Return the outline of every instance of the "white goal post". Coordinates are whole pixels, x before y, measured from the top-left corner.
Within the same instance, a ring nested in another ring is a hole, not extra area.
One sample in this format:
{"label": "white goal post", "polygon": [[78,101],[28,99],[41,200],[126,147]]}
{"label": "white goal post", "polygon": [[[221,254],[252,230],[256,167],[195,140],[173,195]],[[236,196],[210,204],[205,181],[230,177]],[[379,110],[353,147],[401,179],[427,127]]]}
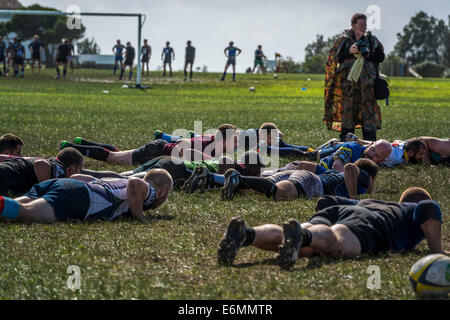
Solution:
{"label": "white goal post", "polygon": [[145,21],[146,17],[144,14],[132,13],[106,13],[84,12],[73,12],[51,11],[45,11],[23,10],[0,10],[0,15],[12,16],[15,15],[51,15],[56,16],[60,15],[67,16],[96,16],[119,17],[136,17],[138,21],[138,43],[137,58],[138,62],[137,67],[136,88],[142,88],[141,83],[141,48],[142,26]]}

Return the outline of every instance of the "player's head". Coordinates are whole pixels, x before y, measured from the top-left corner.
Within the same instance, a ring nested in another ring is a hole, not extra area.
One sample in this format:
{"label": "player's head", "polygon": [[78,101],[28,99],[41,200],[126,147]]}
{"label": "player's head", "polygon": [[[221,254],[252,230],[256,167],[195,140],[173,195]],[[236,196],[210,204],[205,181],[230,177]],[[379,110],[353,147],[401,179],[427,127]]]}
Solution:
{"label": "player's head", "polygon": [[9,133],[1,136],[0,137],[0,154],[3,154],[15,156],[21,156],[22,147],[23,145],[23,141],[18,137],[13,134]]}
{"label": "player's head", "polygon": [[274,123],[269,122],[265,122],[260,126],[259,131],[259,136],[261,141],[265,141],[269,146],[276,141],[272,141],[272,138],[277,139],[277,138],[281,138],[283,134],[282,133],[277,127]]}
{"label": "player's head", "polygon": [[367,16],[361,13],[357,13],[353,15],[351,19],[351,25],[353,30],[357,31],[362,34],[363,34],[366,32],[367,26]]}
{"label": "player's head", "polygon": [[238,142],[238,137],[239,131],[234,125],[228,124],[222,124],[218,129],[215,135],[215,140],[216,146],[221,144],[223,154],[224,153],[233,153],[237,150]]}
{"label": "player's head", "polygon": [[407,189],[402,193],[402,194],[399,201],[401,203],[410,202],[417,203],[423,200],[430,200],[432,199],[430,194],[424,189],[419,187],[411,187]]}
{"label": "player's head", "polygon": [[364,156],[370,159],[376,163],[380,163],[384,161],[390,155],[392,151],[392,147],[390,143],[386,140],[385,139],[381,139],[371,143],[365,150],[364,152]]}
{"label": "player's head", "polygon": [[167,48],[170,44],[170,42],[168,40],[166,43]]}
{"label": "player's head", "polygon": [[144,44],[147,44],[148,42],[148,40],[146,39],[144,39]]}
{"label": "player's head", "polygon": [[232,42],[231,40],[229,43],[229,46],[233,46],[234,44],[233,40]]}
{"label": "player's head", "polygon": [[187,46],[191,46],[191,42],[192,44],[191,40],[188,40],[187,42]]}
{"label": "player's head", "polygon": [[64,39],[63,42],[64,44],[68,45],[69,43],[69,39]]}
{"label": "player's head", "polygon": [[410,163],[417,163],[422,160],[423,157],[427,151],[427,147],[424,141],[419,138],[414,138],[404,141],[406,142],[405,149],[406,152]]}
{"label": "player's head", "polygon": [[38,41],[39,39],[39,35],[35,34],[33,37],[35,41]]}
{"label": "player's head", "polygon": [[72,42],[71,38],[67,38],[68,43],[71,43]]}
{"label": "player's head", "polygon": [[58,153],[57,158],[60,161],[64,164],[65,170],[67,177],[69,177],[75,174],[80,174],[84,164],[84,157],[79,151],[72,147],[67,147],[62,150]]}
{"label": "player's head", "polygon": [[121,40],[119,38],[117,41],[118,46],[119,45],[121,44]]}
{"label": "player's head", "polygon": [[132,45],[130,44],[132,43],[128,42],[126,44],[128,47]]}
{"label": "player's head", "polygon": [[171,176],[166,170],[162,169],[152,169],[144,176],[144,180],[148,183],[155,189],[156,195],[156,199],[152,207],[154,209],[156,208],[166,201],[169,195],[173,188],[173,181]]}
{"label": "player's head", "polygon": [[247,170],[247,175],[252,176],[260,176],[261,172],[261,169],[265,167],[265,164],[263,160],[260,155],[256,152],[252,151],[249,151],[244,153],[244,154],[238,162],[244,166]]}
{"label": "player's head", "polygon": [[17,43],[21,43],[21,38],[19,37],[16,38]]}
{"label": "player's head", "polygon": [[260,49],[262,49],[262,45],[258,45],[258,49],[262,50]]}
{"label": "player's head", "polygon": [[363,158],[361,158],[355,162],[355,165],[361,170],[363,170],[368,173],[370,181],[369,182],[369,188],[374,191],[374,186],[375,180],[379,171],[379,168],[377,164],[373,161],[369,159]]}

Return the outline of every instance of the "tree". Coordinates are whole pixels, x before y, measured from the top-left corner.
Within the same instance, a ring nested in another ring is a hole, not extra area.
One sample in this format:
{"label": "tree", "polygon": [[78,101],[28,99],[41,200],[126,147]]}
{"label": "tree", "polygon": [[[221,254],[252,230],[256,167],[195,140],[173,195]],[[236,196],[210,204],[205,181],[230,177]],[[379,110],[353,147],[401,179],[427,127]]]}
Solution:
{"label": "tree", "polygon": [[[86,29],[83,24],[79,29],[70,30],[67,26],[67,16],[49,16],[43,15],[39,16],[23,15],[13,15],[11,20],[4,23],[0,23],[0,30],[5,27],[7,33],[14,32],[24,40],[31,39],[35,33],[39,35],[41,40],[45,46],[46,62],[47,66],[52,66],[54,62],[53,59],[57,44],[60,43],[63,38],[71,38],[72,40],[76,40],[82,38]],[[45,7],[36,4],[25,8],[23,10],[57,11],[57,9]]]}
{"label": "tree", "polygon": [[77,44],[79,54],[100,54],[100,48],[93,38],[90,41],[89,38],[85,38],[85,39]]}
{"label": "tree", "polygon": [[445,65],[450,68],[449,50],[450,52],[450,16],[447,25],[443,20],[439,20],[431,16],[420,10],[403,29],[403,33],[397,33],[398,42],[395,46],[395,53],[403,58],[405,58],[412,64],[416,64],[427,61]]}
{"label": "tree", "polygon": [[324,73],[329,51],[339,36],[339,34],[325,40],[323,35],[316,35],[316,40],[313,42],[308,44],[305,50],[305,62],[302,63],[303,72],[308,73],[319,74]]}
{"label": "tree", "polygon": [[280,69],[281,71],[279,72],[292,73],[297,73],[301,72],[301,64],[294,61],[292,57],[288,56],[284,58],[280,58],[279,63]]}

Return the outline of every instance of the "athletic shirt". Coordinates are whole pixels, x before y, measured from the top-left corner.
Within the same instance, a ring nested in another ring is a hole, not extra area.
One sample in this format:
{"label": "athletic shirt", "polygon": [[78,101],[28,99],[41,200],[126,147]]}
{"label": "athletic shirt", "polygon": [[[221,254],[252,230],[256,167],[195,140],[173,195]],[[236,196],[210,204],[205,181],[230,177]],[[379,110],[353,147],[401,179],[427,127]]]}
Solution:
{"label": "athletic shirt", "polygon": [[195,57],[195,47],[191,46],[187,46],[186,48],[185,57],[186,60],[193,60]]}
{"label": "athletic shirt", "polygon": [[237,48],[232,46],[230,46],[225,49],[228,50],[228,56],[231,57],[235,57],[236,55]]}
{"label": "athletic shirt", "polygon": [[25,55],[25,47],[21,44],[16,44],[12,46],[15,54],[15,57],[23,58]]}
{"label": "athletic shirt", "polygon": [[171,59],[172,55],[171,55],[173,51],[172,47],[165,47],[163,50],[163,52],[165,56],[166,59]]}
{"label": "athletic shirt", "polygon": [[[21,158],[12,158],[0,163],[0,194],[12,193],[18,195],[22,195],[30,190],[32,186],[39,182],[38,181],[34,168],[34,162],[40,158],[25,159]],[[55,158],[47,159],[51,166],[51,174],[50,179],[59,178],[65,178],[66,176],[64,164]]]}
{"label": "athletic shirt", "polygon": [[[112,220],[121,215],[131,215],[127,193],[127,189],[128,179],[116,179],[112,180],[102,179],[96,179],[85,183],[89,192],[89,198],[90,202],[89,209],[85,217],[85,220]],[[144,211],[149,210],[152,206],[156,199],[156,191],[147,182],[148,189],[148,193],[145,198],[143,206]]]}
{"label": "athletic shirt", "polygon": [[[206,147],[215,142],[215,135],[202,135],[190,139],[191,141],[191,149],[194,149],[198,151],[204,152]],[[172,151],[177,144],[176,142],[172,143],[168,143],[164,145],[163,150],[163,154],[166,155],[170,156]],[[208,155],[212,157],[215,157],[215,148],[212,148],[211,152]],[[201,145],[201,151],[199,148]]]}
{"label": "athletic shirt", "polygon": [[[357,202],[357,207],[361,206],[371,211],[371,215],[368,218],[369,222],[377,233],[377,237],[384,243],[384,247],[388,248],[393,252],[398,252],[404,250],[410,250],[423,240],[425,236],[420,226],[425,221],[432,218],[442,222],[442,213],[437,202],[430,200],[424,200],[417,203],[401,203],[403,204],[367,199]],[[339,211],[346,209],[351,210],[352,206],[338,206],[343,208]]]}
{"label": "athletic shirt", "polygon": [[262,58],[262,56],[258,56],[264,53],[262,52],[264,51],[257,49],[255,52],[255,59],[257,60],[261,60]]}
{"label": "athletic shirt", "polygon": [[348,163],[354,163],[363,156],[364,151],[366,148],[365,146],[361,146],[357,143],[353,142],[347,142],[342,144],[336,152],[331,155],[326,157],[322,159],[319,165],[327,169],[331,169],[336,159],[340,159],[344,165]]}
{"label": "athletic shirt", "polygon": [[0,57],[4,57],[6,48],[6,46],[4,42],[0,42]]}
{"label": "athletic shirt", "polygon": [[43,43],[42,45],[41,41],[33,41],[31,44],[30,42],[29,49],[30,47],[33,53],[37,53],[40,52],[40,48],[43,47]]}
{"label": "athletic shirt", "polygon": [[396,140],[391,144],[392,148],[392,151],[388,158],[387,158],[380,164],[383,166],[388,167],[392,167],[405,163],[406,161],[404,156],[405,152],[405,149],[406,141]]}
{"label": "athletic shirt", "polygon": [[[323,185],[324,195],[334,195],[338,196],[349,197],[348,191],[345,184],[344,173],[336,170],[329,170],[324,173],[318,175]],[[357,194],[365,194],[369,186],[370,181],[370,177],[368,173],[364,170],[360,169],[360,173],[358,177],[357,190]]]}
{"label": "athletic shirt", "polygon": [[123,49],[126,48],[122,45],[118,45],[116,44],[113,48],[114,51],[115,49],[116,54],[121,55],[123,53]]}
{"label": "athletic shirt", "polygon": [[127,56],[126,55],[127,60],[134,60],[135,55],[135,51],[134,47],[130,46],[126,48],[126,52]]}
{"label": "athletic shirt", "polygon": [[204,166],[212,173],[217,173],[218,171],[219,163],[219,159],[209,159],[211,160],[197,161],[191,161],[183,160],[185,165],[186,169],[193,171],[198,167],[200,166]]}
{"label": "athletic shirt", "polygon": [[149,48],[145,46],[143,46],[142,49],[143,55],[148,55],[149,53]]}
{"label": "athletic shirt", "polygon": [[58,47],[59,52],[60,56],[60,58],[65,58],[69,56],[71,51],[70,46],[65,44],[60,44]]}

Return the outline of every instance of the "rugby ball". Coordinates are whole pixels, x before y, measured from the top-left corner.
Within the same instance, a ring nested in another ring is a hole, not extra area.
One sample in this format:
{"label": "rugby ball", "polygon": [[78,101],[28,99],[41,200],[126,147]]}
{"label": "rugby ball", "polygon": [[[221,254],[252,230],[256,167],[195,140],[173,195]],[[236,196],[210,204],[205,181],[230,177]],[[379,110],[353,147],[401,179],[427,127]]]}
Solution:
{"label": "rugby ball", "polygon": [[450,293],[450,258],[442,254],[431,254],[417,261],[410,269],[409,276],[410,281],[414,290],[418,296],[423,297],[437,295],[445,295]]}
{"label": "rugby ball", "polygon": [[278,77],[277,73],[276,75],[275,73],[273,76],[274,79],[277,79]]}
{"label": "rugby ball", "polygon": [[255,92],[255,88],[254,87],[250,87],[249,90],[251,92]]}

